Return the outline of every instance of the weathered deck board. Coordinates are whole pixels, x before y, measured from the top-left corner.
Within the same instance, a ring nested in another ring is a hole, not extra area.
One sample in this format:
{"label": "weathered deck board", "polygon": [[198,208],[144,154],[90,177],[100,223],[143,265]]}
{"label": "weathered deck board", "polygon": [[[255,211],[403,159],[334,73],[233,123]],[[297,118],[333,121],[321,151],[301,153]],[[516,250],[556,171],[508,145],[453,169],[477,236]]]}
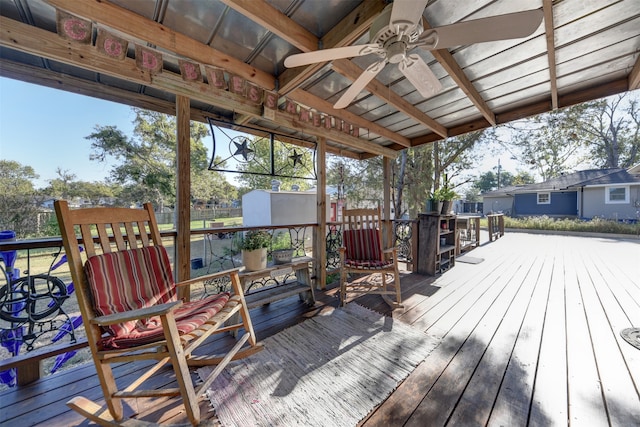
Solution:
{"label": "weathered deck board", "polygon": [[[457,263],[453,269],[436,278],[407,274],[402,276],[404,308],[389,314],[443,341],[379,407],[360,423],[365,426],[434,425],[546,426],[551,425],[637,425],[640,415],[640,352],[619,336],[620,329],[640,325],[640,241],[517,233],[508,233],[499,240],[476,248],[467,254],[486,259],[480,264]],[[65,406],[64,402],[78,393],[102,402],[93,366],[84,366],[48,377],[22,389],[0,393],[0,423],[10,425],[33,425],[52,426],[87,425],[86,421]],[[323,292],[316,292],[317,306],[308,308],[294,297],[251,310],[256,332],[260,340],[337,304],[336,288]],[[131,410],[141,419],[175,423],[185,422],[179,399],[139,399]],[[389,309],[379,296],[363,296],[356,302],[385,313]],[[234,343],[232,337],[220,337],[207,345],[206,352],[217,352]],[[137,374],[135,369],[125,363],[115,371],[119,379]],[[204,399],[201,404],[203,416],[214,420],[214,414]],[[167,370],[156,384],[170,383],[173,375]]]}

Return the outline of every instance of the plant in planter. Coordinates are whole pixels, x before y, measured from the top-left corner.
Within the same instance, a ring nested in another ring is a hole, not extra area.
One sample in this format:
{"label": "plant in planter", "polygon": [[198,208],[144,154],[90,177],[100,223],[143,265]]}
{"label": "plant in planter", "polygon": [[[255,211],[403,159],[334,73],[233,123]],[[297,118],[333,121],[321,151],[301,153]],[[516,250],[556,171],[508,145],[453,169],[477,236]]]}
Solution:
{"label": "plant in planter", "polygon": [[266,268],[267,258],[267,249],[271,242],[271,234],[264,230],[252,230],[247,232],[242,240],[240,247],[242,251],[243,264],[247,270],[254,271]]}
{"label": "plant in planter", "polygon": [[442,206],[441,213],[444,214],[448,214],[451,210],[451,203],[453,199],[457,197],[457,194],[445,184],[443,187],[441,187],[434,191],[433,196],[436,201],[442,202]]}

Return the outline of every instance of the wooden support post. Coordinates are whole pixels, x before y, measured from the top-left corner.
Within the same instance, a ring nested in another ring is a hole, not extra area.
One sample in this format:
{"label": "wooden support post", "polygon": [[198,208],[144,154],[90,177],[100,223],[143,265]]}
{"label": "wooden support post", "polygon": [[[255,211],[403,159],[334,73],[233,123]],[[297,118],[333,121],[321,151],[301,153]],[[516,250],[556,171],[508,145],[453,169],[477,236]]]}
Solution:
{"label": "wooden support post", "polygon": [[391,220],[391,184],[392,186],[391,177],[392,176],[391,169],[391,160],[387,157],[383,157],[383,210],[384,225],[383,240],[384,247],[387,248],[393,246],[393,223]]}
{"label": "wooden support post", "polygon": [[[177,181],[176,186],[176,210],[177,214],[176,219],[176,229],[177,233],[175,249],[175,269],[178,281],[183,281],[190,278],[190,164],[190,101],[188,97],[177,95],[176,101],[177,141],[176,154],[177,170],[176,177]],[[178,295],[188,299],[189,295]]]}
{"label": "wooden support post", "polygon": [[327,260],[326,247],[327,222],[326,209],[326,139],[323,137],[318,138],[316,155],[317,167],[317,225],[314,240],[314,247],[315,269],[316,285],[318,289],[326,289],[326,264]]}

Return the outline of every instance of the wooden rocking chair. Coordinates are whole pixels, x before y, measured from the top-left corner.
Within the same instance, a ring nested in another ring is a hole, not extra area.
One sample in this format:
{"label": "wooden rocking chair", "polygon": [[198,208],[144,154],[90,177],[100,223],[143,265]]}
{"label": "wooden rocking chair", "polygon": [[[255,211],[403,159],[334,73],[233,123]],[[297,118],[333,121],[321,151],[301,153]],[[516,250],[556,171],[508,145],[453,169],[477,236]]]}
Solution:
{"label": "wooden rocking chair", "polygon": [[[369,293],[378,294],[393,308],[402,307],[400,280],[397,259],[397,248],[383,249],[382,240],[382,228],[380,208],[375,209],[355,209],[349,210],[343,209],[342,220],[343,247],[339,248],[341,267],[340,292],[341,306],[346,303],[348,293],[363,294]],[[369,279],[349,282],[348,277],[349,273],[367,274],[380,273],[381,281],[377,282]],[[389,289],[386,278],[387,274],[393,275],[394,290]],[[395,302],[388,297],[395,294]]]}
{"label": "wooden rocking chair", "polygon": [[[190,422],[196,426],[200,421],[199,398],[230,361],[256,352],[262,348],[256,341],[237,270],[230,270],[175,284],[166,249],[162,245],[161,238],[151,204],[145,204],[144,209],[106,208],[69,209],[66,201],[55,201],[55,208],[91,352],[108,411],[84,397],[76,397],[66,404],[100,425],[120,425],[124,417],[123,398],[170,396],[181,396]],[[195,283],[218,278],[230,281],[234,293],[225,292],[206,297],[199,301],[185,302],[178,299],[178,291]],[[246,332],[226,355],[206,356],[194,354],[194,350],[213,334],[237,331],[243,327]],[[118,388],[110,364],[155,360],[155,364],[143,363],[134,382],[123,388]],[[168,363],[173,367],[177,388],[141,390],[146,381]],[[217,365],[209,377],[196,387],[191,378],[189,366]],[[224,325],[237,312],[241,323]],[[78,243],[83,244],[86,262],[81,257]],[[75,235],[78,227],[80,232],[80,239]]]}

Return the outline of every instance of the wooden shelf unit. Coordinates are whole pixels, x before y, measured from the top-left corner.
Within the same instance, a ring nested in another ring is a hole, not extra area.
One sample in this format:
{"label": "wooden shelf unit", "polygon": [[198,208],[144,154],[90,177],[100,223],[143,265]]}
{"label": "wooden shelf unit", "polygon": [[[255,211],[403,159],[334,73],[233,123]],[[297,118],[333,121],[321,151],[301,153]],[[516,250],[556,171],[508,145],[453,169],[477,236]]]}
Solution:
{"label": "wooden shelf unit", "polygon": [[418,265],[418,273],[432,275],[440,274],[455,266],[456,246],[456,215],[419,214],[419,239],[418,248],[419,256],[417,257]]}

